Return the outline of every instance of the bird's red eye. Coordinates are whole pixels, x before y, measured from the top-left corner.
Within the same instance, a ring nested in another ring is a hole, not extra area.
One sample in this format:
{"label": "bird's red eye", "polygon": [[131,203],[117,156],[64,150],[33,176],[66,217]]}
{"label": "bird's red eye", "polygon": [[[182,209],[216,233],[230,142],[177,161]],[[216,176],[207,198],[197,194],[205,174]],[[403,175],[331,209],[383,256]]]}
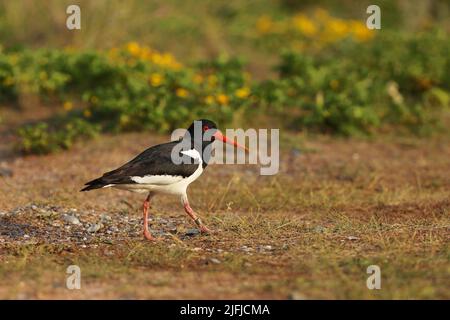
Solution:
{"label": "bird's red eye", "polygon": [[206,125],[203,126],[203,130],[205,133],[208,129],[209,131],[209,127]]}

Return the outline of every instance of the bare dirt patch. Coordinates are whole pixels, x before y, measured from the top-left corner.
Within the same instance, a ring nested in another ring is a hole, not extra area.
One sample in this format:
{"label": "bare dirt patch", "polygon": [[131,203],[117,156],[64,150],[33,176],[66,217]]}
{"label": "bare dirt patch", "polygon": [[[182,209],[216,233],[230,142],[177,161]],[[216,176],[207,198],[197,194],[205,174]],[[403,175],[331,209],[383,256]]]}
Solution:
{"label": "bare dirt patch", "polygon": [[[252,166],[210,166],[189,191],[192,204],[209,227],[219,232],[212,235],[200,235],[183,211],[178,198],[155,197],[149,227],[164,240],[154,244],[143,240],[141,210],[143,196],[116,190],[103,190],[86,193],[78,192],[83,183],[123,163],[148,146],[164,141],[166,137],[143,134],[129,134],[120,136],[107,136],[54,155],[10,158],[2,165],[13,173],[0,178],[0,298],[193,298],[197,299],[220,298],[450,298],[450,293],[444,284],[448,274],[448,249],[450,197],[450,144],[444,138],[430,141],[397,139],[369,141],[334,139],[323,137],[290,136],[282,143],[281,172],[274,176],[259,176],[259,168]],[[366,267],[373,264],[381,266],[383,281],[382,290],[371,291],[366,288]],[[66,268],[73,263],[82,269],[82,290],[65,289]]]}

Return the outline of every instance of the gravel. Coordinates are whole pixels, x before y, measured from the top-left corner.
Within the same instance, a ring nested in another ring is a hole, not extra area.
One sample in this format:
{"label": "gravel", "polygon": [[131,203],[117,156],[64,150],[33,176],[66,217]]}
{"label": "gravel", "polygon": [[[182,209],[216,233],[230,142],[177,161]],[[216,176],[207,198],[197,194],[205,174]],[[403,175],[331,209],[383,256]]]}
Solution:
{"label": "gravel", "polygon": [[[142,220],[137,213],[113,212],[107,214],[93,210],[83,210],[72,208],[67,208],[60,206],[31,203],[14,209],[0,211],[0,242],[1,246],[12,244],[24,244],[33,241],[40,243],[74,245],[80,248],[92,248],[99,245],[115,244],[130,240],[144,241],[142,234]],[[205,237],[205,247],[196,241],[192,237],[201,235],[199,229],[193,227],[190,220],[182,215],[166,216],[162,218],[157,215],[153,215],[152,220],[149,226],[153,235],[157,237],[162,237],[168,248],[180,245],[179,241],[183,241],[183,246],[205,256],[206,263],[215,264],[223,263],[220,259],[233,251],[240,251],[249,255],[266,254],[272,254],[276,252],[274,248],[267,243],[262,244],[246,245],[231,248],[226,241],[221,242],[220,238]],[[174,239],[178,239],[176,244],[173,243]]]}
{"label": "gravel", "polygon": [[215,258],[211,258],[210,261],[214,264],[219,264],[222,262],[220,260]]}
{"label": "gravel", "polygon": [[98,232],[102,227],[103,229],[103,224],[101,223],[95,223],[91,225],[87,228],[87,231],[90,233],[94,233]]}
{"label": "gravel", "polygon": [[72,224],[79,225],[80,223],[80,221],[76,216],[67,214],[63,214],[62,219],[66,222]]}
{"label": "gravel", "polygon": [[194,236],[199,234],[201,232],[197,229],[190,229],[186,231],[185,235],[188,236]]}

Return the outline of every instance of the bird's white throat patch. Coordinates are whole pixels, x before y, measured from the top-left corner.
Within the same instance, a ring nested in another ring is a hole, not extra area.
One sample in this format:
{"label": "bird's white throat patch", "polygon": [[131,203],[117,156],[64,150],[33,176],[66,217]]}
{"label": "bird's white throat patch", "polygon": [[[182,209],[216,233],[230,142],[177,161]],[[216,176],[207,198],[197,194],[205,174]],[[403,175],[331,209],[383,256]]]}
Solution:
{"label": "bird's white throat patch", "polygon": [[181,153],[201,162],[201,157],[199,152],[195,149],[190,149],[192,150],[181,151]]}

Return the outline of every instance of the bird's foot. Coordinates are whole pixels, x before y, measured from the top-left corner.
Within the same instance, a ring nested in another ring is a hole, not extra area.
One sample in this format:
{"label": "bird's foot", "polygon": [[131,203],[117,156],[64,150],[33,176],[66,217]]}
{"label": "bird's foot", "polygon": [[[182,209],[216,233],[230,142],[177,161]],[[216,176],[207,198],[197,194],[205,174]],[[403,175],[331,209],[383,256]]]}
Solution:
{"label": "bird's foot", "polygon": [[200,232],[206,234],[211,234],[216,232],[210,229],[204,225],[202,225],[200,226],[199,227]]}
{"label": "bird's foot", "polygon": [[162,239],[160,238],[159,238],[152,236],[150,232],[146,231],[145,230],[143,234],[145,238],[146,239],[153,242],[159,241]]}

